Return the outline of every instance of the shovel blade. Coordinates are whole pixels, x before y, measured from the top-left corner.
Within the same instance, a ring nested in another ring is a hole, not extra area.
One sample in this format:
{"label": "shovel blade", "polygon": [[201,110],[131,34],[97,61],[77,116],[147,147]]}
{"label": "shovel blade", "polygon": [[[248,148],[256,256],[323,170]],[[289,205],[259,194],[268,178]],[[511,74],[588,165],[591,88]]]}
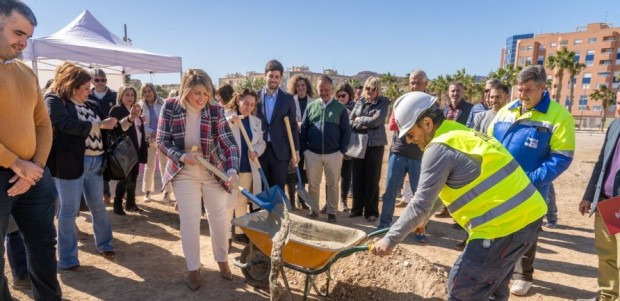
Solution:
{"label": "shovel blade", "polygon": [[262,199],[259,197],[254,195],[244,188],[242,191],[241,189],[241,193],[245,196],[251,201],[260,207],[270,212],[273,210],[275,204],[268,199]]}

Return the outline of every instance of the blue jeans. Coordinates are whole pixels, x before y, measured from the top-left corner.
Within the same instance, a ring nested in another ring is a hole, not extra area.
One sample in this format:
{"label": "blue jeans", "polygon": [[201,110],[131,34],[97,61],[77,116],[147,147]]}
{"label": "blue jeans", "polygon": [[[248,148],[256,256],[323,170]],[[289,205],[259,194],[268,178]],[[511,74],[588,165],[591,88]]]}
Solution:
{"label": "blue jeans", "polygon": [[67,268],[79,265],[75,220],[79,213],[80,201],[83,194],[92,216],[95,241],[99,252],[112,251],[112,231],[107,212],[102,199],[103,193],[102,156],[84,156],[84,172],[79,178],[70,180],[59,179],[55,179],[59,197],[58,230],[58,246],[59,268]]}
{"label": "blue jeans", "polygon": [[415,194],[420,174],[421,164],[421,160],[412,159],[390,152],[387,173],[386,188],[382,198],[383,203],[381,213],[378,229],[387,228],[391,226],[394,213],[396,196],[403,186],[405,174],[409,174],[409,182],[412,193]]}
{"label": "blue jeans", "polygon": [[[56,240],[56,232],[54,224],[55,200],[57,195],[51,175],[47,167],[41,179],[25,193],[14,197],[9,197],[6,192],[13,185],[8,182],[15,174],[10,169],[0,168],[0,237],[6,237],[9,215],[12,215],[22,233],[26,250],[28,266],[27,268],[32,282],[34,300],[61,300],[61,290],[57,278],[55,250]],[[4,272],[4,256],[0,256],[0,300],[12,300]],[[4,244],[0,244],[0,254],[4,254]]]}
{"label": "blue jeans", "polygon": [[448,286],[448,300],[452,301],[459,300],[490,300],[491,296],[496,300],[508,300],[510,294],[508,285],[513,273],[516,262],[537,240],[538,231],[542,222],[542,218],[531,223],[513,234],[491,240],[475,239],[469,242],[463,252],[457,259],[449,273]]}

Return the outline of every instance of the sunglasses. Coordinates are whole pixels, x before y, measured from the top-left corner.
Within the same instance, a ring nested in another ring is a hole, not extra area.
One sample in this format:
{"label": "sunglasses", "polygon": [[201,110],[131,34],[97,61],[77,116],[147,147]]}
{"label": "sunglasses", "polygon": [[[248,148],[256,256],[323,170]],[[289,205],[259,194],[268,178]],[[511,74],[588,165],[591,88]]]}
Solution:
{"label": "sunglasses", "polygon": [[373,91],[373,93],[376,89],[377,88],[365,87],[365,90],[368,91]]}
{"label": "sunglasses", "polygon": [[106,83],[107,81],[107,79],[93,79],[93,82],[98,83]]}
{"label": "sunglasses", "polygon": [[344,98],[349,94],[337,94],[337,98]]}

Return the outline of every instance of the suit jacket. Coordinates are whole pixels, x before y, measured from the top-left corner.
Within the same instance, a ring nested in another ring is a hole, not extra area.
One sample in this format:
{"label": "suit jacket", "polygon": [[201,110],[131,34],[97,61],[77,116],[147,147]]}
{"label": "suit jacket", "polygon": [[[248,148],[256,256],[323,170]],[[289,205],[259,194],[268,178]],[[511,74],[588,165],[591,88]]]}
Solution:
{"label": "suit jacket", "polygon": [[264,134],[263,139],[269,143],[268,136],[270,136],[273,150],[277,159],[282,161],[291,159],[290,147],[284,121],[285,116],[289,117],[295,149],[299,151],[299,135],[298,126],[296,120],[296,107],[292,95],[285,92],[278,88],[276,102],[273,111],[271,120],[267,121],[263,95],[265,89],[259,91],[259,99],[257,105],[257,111],[256,115],[261,121]]}
{"label": "suit jacket", "polygon": [[[148,144],[146,140],[146,136],[144,126],[144,120],[141,119],[142,125],[139,129],[136,129],[135,123],[130,126],[128,130],[123,132],[122,127],[119,125],[114,130],[118,136],[124,133],[131,139],[138,154],[138,159],[139,163],[146,163],[148,158]],[[117,118],[120,123],[123,118],[127,117],[130,113],[128,109],[123,105],[116,105],[111,108],[110,113],[110,117]],[[141,140],[139,143],[138,139],[137,130],[141,132]]]}
{"label": "suit jacket", "polygon": [[[582,199],[589,201],[599,200],[607,198],[603,194],[603,187],[605,179],[609,173],[608,169],[611,165],[612,160],[615,152],[617,143],[620,136],[620,119],[616,119],[610,126],[608,130],[598,159],[595,165],[584,195]],[[613,188],[613,193],[612,197],[620,195],[620,172],[616,173]]]}
{"label": "suit jacket", "polygon": [[[249,117],[252,134],[251,142],[254,149],[260,157],[263,154],[266,148],[266,143],[263,138],[262,123],[257,117],[250,115]],[[252,177],[252,189],[249,190],[253,193],[257,194],[262,191],[261,178],[257,166],[250,161]],[[238,124],[232,124],[230,117],[236,112],[226,111],[225,115],[233,135],[240,151],[243,138]],[[236,200],[236,190],[234,190],[232,194],[234,199]],[[240,158],[244,156],[244,154],[240,154]]]}
{"label": "suit jacket", "polygon": [[[50,170],[52,176],[61,179],[69,180],[78,178],[83,174],[85,150],[86,149],[85,140],[88,136],[93,126],[91,122],[79,120],[75,104],[69,100],[62,99],[58,95],[50,93],[45,96],[45,102],[52,123],[54,135],[51,151],[46,164]],[[95,101],[89,100],[84,104],[91,109],[98,115],[101,120],[105,119],[105,115]],[[104,150],[107,149],[107,130],[101,131]]]}

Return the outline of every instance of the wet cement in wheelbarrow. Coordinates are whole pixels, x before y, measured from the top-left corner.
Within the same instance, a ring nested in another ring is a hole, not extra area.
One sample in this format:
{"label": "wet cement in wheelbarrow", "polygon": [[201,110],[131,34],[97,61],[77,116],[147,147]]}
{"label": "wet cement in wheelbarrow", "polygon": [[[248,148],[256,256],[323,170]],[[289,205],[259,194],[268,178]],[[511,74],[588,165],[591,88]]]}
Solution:
{"label": "wet cement in wheelbarrow", "polygon": [[[314,247],[332,251],[338,251],[355,244],[365,237],[365,233],[359,230],[354,229],[312,220],[294,215],[289,215],[291,220],[288,240],[292,240],[306,244]],[[280,230],[280,223],[276,220],[272,220],[273,216],[268,217],[266,211],[262,214],[252,214],[251,218],[244,219],[245,227],[255,229],[259,229],[267,233],[273,238],[276,232]]]}
{"label": "wet cement in wheelbarrow", "polygon": [[[331,269],[332,279],[330,286],[330,293],[326,300],[379,300],[383,301],[396,300],[445,300],[447,295],[447,273],[444,268],[435,265],[413,252],[397,246],[392,255],[380,257],[372,255],[368,252],[359,252],[335,262]],[[292,287],[299,292],[303,290],[305,275],[291,270],[286,270],[287,276]],[[318,277],[317,287],[325,290],[325,275]],[[316,296],[314,290],[310,295]]]}

